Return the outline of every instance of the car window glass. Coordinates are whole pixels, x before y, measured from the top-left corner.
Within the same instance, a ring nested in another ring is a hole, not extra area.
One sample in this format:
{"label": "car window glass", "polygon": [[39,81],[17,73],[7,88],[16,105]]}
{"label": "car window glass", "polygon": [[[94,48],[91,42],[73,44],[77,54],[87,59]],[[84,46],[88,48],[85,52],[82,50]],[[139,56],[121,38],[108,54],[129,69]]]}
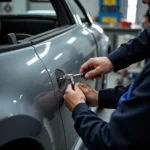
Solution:
{"label": "car window glass", "polygon": [[80,8],[74,0],[70,0],[71,6],[74,12],[78,15],[79,15],[80,19],[81,17],[82,22],[87,22],[86,16],[84,14]]}
{"label": "car window glass", "polygon": [[54,5],[48,0],[41,0],[43,1],[35,0],[31,0],[25,1],[19,0],[16,2],[14,1],[5,3],[5,2],[0,3],[0,7],[2,8],[0,14],[3,19],[1,22],[0,27],[1,25],[1,31],[0,35],[1,39],[0,41],[0,45],[9,45],[16,44],[26,39],[31,38],[39,34],[51,31],[63,26],[64,25],[61,25],[57,15],[56,14],[56,7],[54,10]]}

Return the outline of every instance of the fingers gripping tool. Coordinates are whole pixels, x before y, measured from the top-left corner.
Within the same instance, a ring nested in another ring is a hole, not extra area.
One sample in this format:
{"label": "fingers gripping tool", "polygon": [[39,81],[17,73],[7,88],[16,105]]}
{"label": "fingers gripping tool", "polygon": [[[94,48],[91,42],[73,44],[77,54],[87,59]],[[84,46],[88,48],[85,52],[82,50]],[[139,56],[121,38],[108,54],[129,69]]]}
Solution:
{"label": "fingers gripping tool", "polygon": [[75,80],[74,79],[78,77],[80,77],[84,78],[86,73],[82,73],[78,74],[68,74],[64,75],[60,78],[58,79],[59,81],[62,80],[69,80],[71,84],[73,89],[74,89],[75,85]]}

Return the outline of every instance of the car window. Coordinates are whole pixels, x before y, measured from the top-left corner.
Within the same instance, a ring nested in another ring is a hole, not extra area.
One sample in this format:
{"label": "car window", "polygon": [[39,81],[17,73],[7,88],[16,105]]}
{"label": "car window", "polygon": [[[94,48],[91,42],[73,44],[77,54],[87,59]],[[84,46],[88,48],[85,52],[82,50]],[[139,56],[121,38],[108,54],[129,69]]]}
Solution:
{"label": "car window", "polygon": [[[58,1],[43,0],[28,0],[28,2],[19,0],[17,2],[20,7],[16,6],[12,2],[8,3],[1,3],[2,9],[0,16],[1,30],[0,35],[1,39],[0,42],[0,46],[3,45],[13,45],[21,42],[27,39],[33,38],[38,36],[40,34],[44,35],[45,34],[49,34],[52,32],[58,31],[64,27],[68,27],[70,22],[67,20],[70,20],[66,17],[65,12],[62,7],[57,7]],[[27,4],[27,6],[24,5]]]}
{"label": "car window", "polygon": [[70,0],[70,3],[73,10],[78,16],[79,14],[79,16],[83,23],[84,22],[88,22],[87,18],[86,17],[80,8],[74,0]]}

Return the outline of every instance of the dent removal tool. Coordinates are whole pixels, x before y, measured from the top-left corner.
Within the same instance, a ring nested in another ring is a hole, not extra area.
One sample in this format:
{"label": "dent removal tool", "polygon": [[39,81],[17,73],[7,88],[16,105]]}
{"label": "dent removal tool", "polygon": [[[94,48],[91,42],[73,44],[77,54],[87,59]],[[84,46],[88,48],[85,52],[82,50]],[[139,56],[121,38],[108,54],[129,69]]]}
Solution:
{"label": "dent removal tool", "polygon": [[58,79],[59,81],[62,80],[69,80],[71,84],[73,89],[74,89],[75,85],[75,81],[74,78],[80,77],[84,78],[86,73],[81,73],[79,74],[68,74],[64,75],[60,78]]}

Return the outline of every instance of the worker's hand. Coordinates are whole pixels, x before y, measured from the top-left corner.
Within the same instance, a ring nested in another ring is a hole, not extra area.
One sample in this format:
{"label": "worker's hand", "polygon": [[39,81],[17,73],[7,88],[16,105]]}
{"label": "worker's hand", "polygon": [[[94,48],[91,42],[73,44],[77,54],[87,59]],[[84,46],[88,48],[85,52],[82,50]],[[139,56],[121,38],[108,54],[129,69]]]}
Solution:
{"label": "worker's hand", "polygon": [[82,65],[80,69],[80,73],[82,73],[87,72],[85,76],[85,79],[92,79],[96,77],[97,76],[105,74],[111,72],[113,70],[113,66],[110,60],[106,57],[98,57],[96,58],[92,58],[90,59]]}
{"label": "worker's hand", "polygon": [[85,103],[86,98],[85,97],[83,93],[80,89],[78,84],[75,85],[75,90],[72,89],[72,85],[68,85],[68,87],[64,95],[64,97],[65,103],[69,110],[72,112],[77,105],[81,103]]}
{"label": "worker's hand", "polygon": [[86,103],[87,103],[89,107],[94,107],[98,106],[98,92],[91,88],[89,85],[80,83],[79,86],[82,91],[84,94],[86,98]]}

